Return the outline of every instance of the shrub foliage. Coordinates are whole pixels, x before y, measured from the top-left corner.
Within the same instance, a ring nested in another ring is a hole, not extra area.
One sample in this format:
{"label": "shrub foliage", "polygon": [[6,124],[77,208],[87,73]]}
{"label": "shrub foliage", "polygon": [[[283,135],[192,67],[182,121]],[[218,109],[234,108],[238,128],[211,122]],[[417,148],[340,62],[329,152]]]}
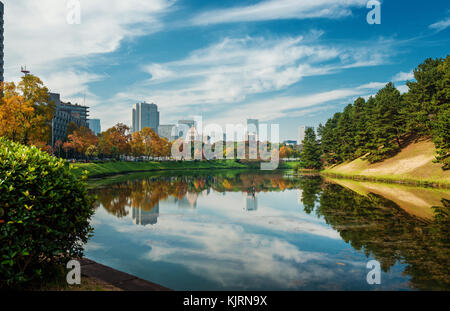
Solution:
{"label": "shrub foliage", "polygon": [[25,287],[47,276],[50,267],[56,264],[65,262],[70,258],[77,258],[82,256],[83,248],[92,231],[89,220],[93,213],[93,199],[89,196],[84,182],[73,174],[72,168],[65,165],[64,161],[51,156],[35,147],[28,147],[0,138],[0,288]]}

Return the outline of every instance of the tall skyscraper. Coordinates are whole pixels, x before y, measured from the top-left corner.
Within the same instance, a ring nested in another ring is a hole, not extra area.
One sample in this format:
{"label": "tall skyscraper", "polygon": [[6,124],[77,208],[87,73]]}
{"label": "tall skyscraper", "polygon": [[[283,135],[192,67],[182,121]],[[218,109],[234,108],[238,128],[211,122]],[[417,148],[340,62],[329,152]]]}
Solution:
{"label": "tall skyscraper", "polygon": [[259,120],[255,119],[247,119],[247,136],[248,134],[247,140],[250,141],[256,141],[258,140],[259,128]]}
{"label": "tall skyscraper", "polygon": [[247,119],[247,130],[249,134],[254,134],[258,135],[259,127],[259,120],[255,119]]}
{"label": "tall skyscraper", "polygon": [[100,119],[89,119],[88,122],[89,129],[91,129],[94,133],[96,135],[100,133],[101,133],[101,126]]}
{"label": "tall skyscraper", "polygon": [[157,224],[157,222],[159,215],[159,203],[156,203],[156,205],[150,208],[150,210],[142,208],[143,207],[133,207],[132,206],[130,215],[132,219],[134,224],[139,225],[145,226],[148,225],[153,225]]}
{"label": "tall skyscraper", "polygon": [[160,117],[157,105],[153,104],[149,104],[144,102],[145,103],[138,103],[133,106],[132,113],[132,132],[137,132],[142,130],[143,128],[148,127],[152,128],[156,133],[158,132],[159,122],[159,117]]}
{"label": "tall skyscraper", "polygon": [[0,0],[0,82],[4,82],[4,5]]}

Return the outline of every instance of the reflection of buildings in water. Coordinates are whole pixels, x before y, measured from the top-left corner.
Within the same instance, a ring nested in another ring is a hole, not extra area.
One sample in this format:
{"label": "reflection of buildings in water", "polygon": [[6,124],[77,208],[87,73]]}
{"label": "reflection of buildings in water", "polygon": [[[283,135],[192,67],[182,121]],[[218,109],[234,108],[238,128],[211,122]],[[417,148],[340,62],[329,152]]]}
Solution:
{"label": "reflection of buildings in water", "polygon": [[258,207],[256,194],[254,193],[252,193],[248,192],[246,198],[246,206],[245,210],[248,211],[256,211]]}
{"label": "reflection of buildings in water", "polygon": [[299,189],[298,198],[298,204],[302,206],[303,204],[303,190],[301,189]]}
{"label": "reflection of buildings in water", "polygon": [[133,207],[131,208],[131,212],[130,214],[134,224],[141,225],[145,226],[149,224],[152,225],[156,224],[159,214],[159,204],[156,204],[151,210],[147,211],[142,209],[141,207],[137,208]]}
{"label": "reflection of buildings in water", "polygon": [[180,200],[178,202],[178,207],[183,208],[196,208],[197,206],[198,193],[189,192],[187,192],[185,196]]}

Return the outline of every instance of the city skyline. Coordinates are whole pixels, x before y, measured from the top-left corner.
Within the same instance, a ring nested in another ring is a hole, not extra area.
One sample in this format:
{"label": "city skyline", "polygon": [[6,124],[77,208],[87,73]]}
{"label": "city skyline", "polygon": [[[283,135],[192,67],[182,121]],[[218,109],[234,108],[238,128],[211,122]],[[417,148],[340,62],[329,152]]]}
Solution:
{"label": "city skyline", "polygon": [[[230,1],[177,1],[156,0],[143,3],[131,0],[119,7],[119,2],[99,0],[95,4],[82,2],[81,25],[71,25],[66,22],[67,8],[64,2],[56,4],[50,0],[42,0],[38,6],[23,0],[5,0],[5,75],[8,81],[17,81],[20,76],[20,66],[25,65],[49,87],[50,91],[60,93],[64,101],[84,103],[84,94],[92,116],[101,119],[104,127],[108,128],[120,122],[130,126],[129,107],[138,101],[154,102],[159,106],[162,117],[160,124],[169,124],[176,120],[201,114],[205,121],[219,124],[244,123],[246,118],[253,117],[263,122],[280,124],[280,140],[295,139],[299,124],[307,124],[316,127],[359,96],[366,97],[372,95],[388,81],[393,81],[402,92],[408,90],[404,83],[413,78],[411,70],[428,57],[445,57],[448,52],[449,14],[446,1],[435,1],[432,8],[420,1],[382,2],[382,21],[380,25],[369,25],[366,21],[366,1],[355,0],[343,3],[329,0],[306,5],[310,2],[262,0],[240,5]],[[419,19],[409,18],[424,11],[428,13]],[[256,18],[248,13],[257,9],[262,13]],[[21,19],[29,20],[25,25]],[[111,29],[106,32],[99,29]]]}

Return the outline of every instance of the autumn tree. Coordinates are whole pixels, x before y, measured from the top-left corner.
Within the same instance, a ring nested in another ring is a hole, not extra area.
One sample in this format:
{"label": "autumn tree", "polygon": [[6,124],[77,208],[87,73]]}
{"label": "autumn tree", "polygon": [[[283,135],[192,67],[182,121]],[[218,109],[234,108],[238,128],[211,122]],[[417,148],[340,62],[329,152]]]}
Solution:
{"label": "autumn tree", "polygon": [[279,157],[283,159],[284,158],[289,158],[293,156],[294,154],[294,150],[289,146],[282,146],[280,149],[279,153]]}
{"label": "autumn tree", "polygon": [[90,145],[87,149],[85,153],[85,154],[88,159],[92,157],[97,157],[98,155],[98,147],[95,145]]}
{"label": "autumn tree", "polygon": [[113,127],[100,134],[99,141],[99,153],[108,156],[113,156],[115,157],[128,154],[131,150],[130,145],[131,136],[129,133],[130,128],[122,123],[118,123]]}
{"label": "autumn tree", "polygon": [[45,145],[51,140],[51,121],[54,117],[55,109],[54,103],[49,100],[48,90],[37,76],[29,75],[25,75],[17,85],[13,82],[9,83],[1,83],[0,90],[3,95],[0,102],[0,134],[23,144],[34,144]]}
{"label": "autumn tree", "polygon": [[70,135],[68,137],[68,143],[64,145],[66,148],[71,149],[75,151],[82,156],[85,156],[87,151],[90,146],[96,146],[98,143],[98,137],[88,128],[81,126]]}
{"label": "autumn tree", "polygon": [[134,132],[131,139],[130,144],[131,152],[133,156],[137,157],[141,156],[154,157],[170,157],[171,153],[172,144],[165,138],[161,138],[154,130],[149,127],[147,127],[138,132]]}

